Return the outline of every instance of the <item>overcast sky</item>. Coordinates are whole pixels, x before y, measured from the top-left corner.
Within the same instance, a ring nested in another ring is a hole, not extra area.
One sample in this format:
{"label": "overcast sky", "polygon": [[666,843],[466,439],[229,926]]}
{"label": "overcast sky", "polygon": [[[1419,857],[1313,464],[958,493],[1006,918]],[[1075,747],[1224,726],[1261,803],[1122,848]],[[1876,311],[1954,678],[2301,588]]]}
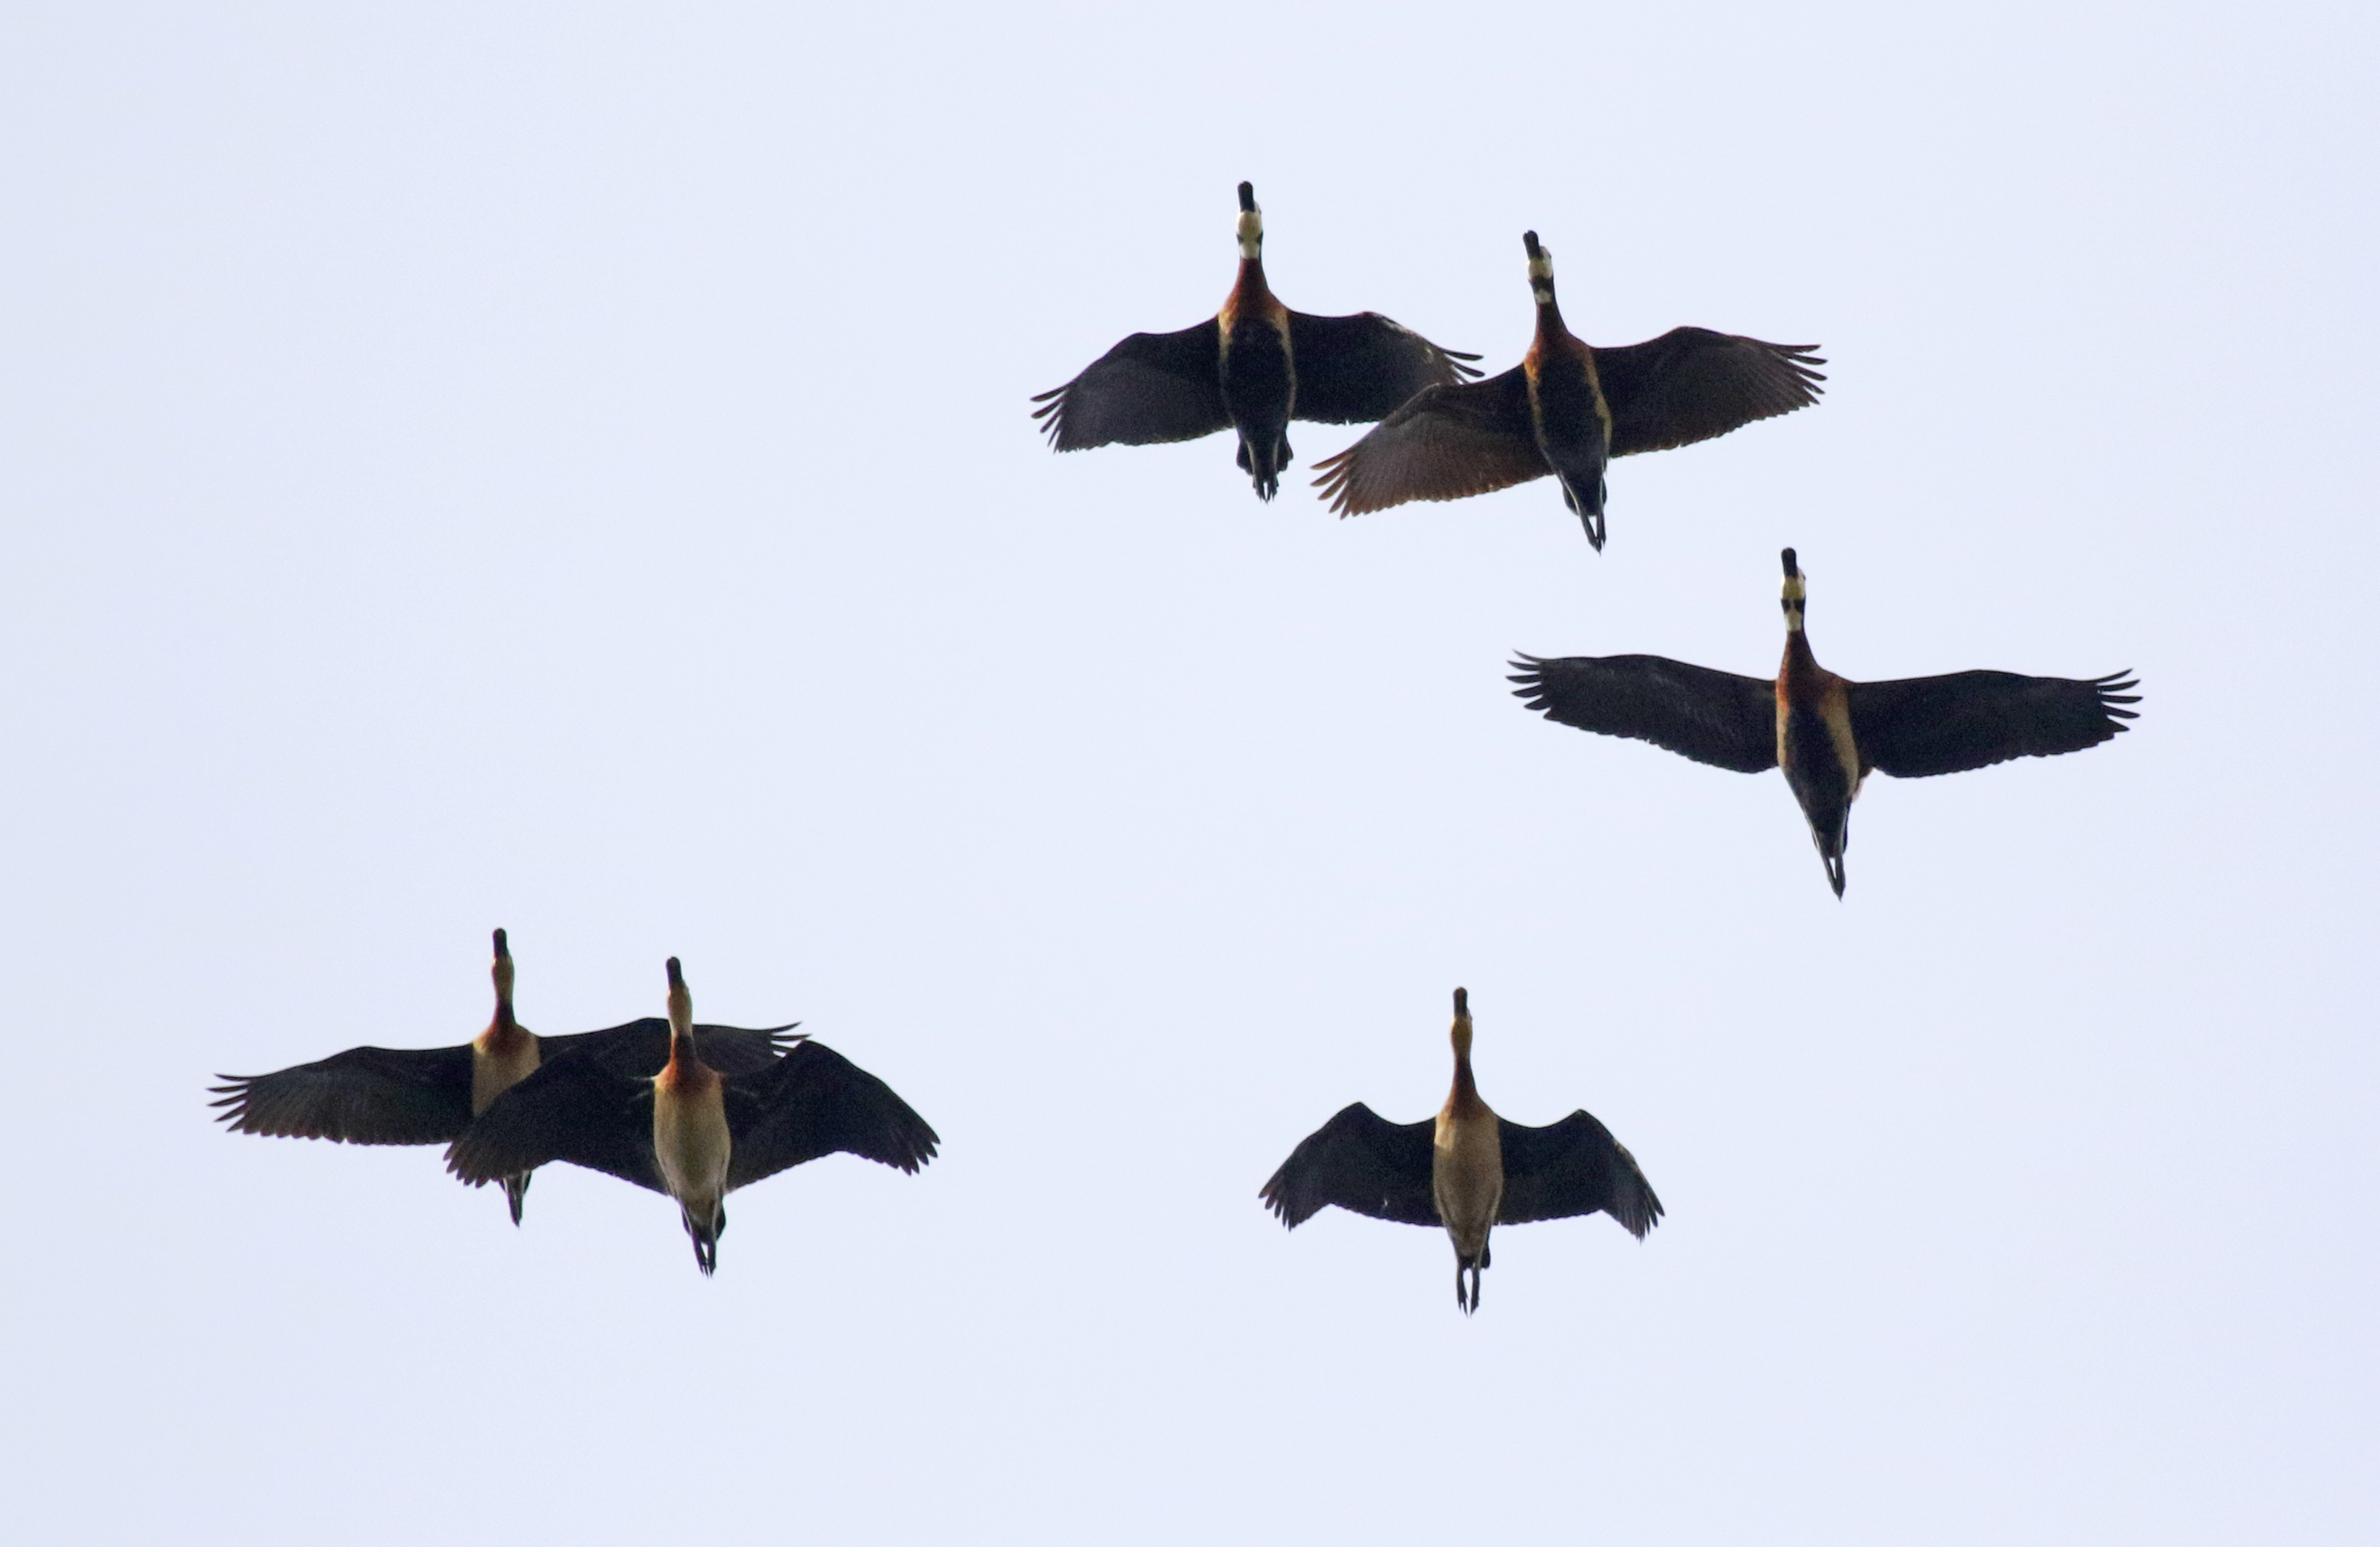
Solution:
{"label": "overcast sky", "polygon": [[[18,1087],[0,1283],[0,1535],[40,1541],[1059,1541],[2368,1542],[2377,1532],[2373,786],[2375,30],[2370,6],[10,6],[0,18],[0,910]],[[1051,456],[1026,409],[1126,332],[1195,323],[1228,291],[1239,179],[1256,183],[1277,293],[1305,311],[1376,309],[1501,370],[1528,342],[1522,230],[1552,248],[1571,325],[1612,344],[1689,322],[1824,347],[1822,406],[1611,471],[1609,549],[1593,554],[1551,485],[1334,521],[1305,481],[1356,429],[1298,425],[1280,501],[1257,502],[1226,441]],[[488,931],[511,930],[525,1022],[558,1033],[656,1012],[676,953],[705,1020],[804,1026],[896,1086],[945,1139],[917,1178],[840,1156],[741,1192],[707,1282],[666,1200],[562,1166],[540,1172],[520,1231],[436,1154],[224,1135],[202,1087],[352,1045],[455,1044],[486,1023]],[[2136,731],[2087,754],[1866,791],[1836,902],[1786,787],[1545,723],[1507,695],[1508,655],[1649,652],[1766,675],[1779,651],[1777,550],[1800,550],[1818,659],[1855,679],[1972,669],[2143,678]],[[1444,1097],[1449,990],[1470,987],[1483,1094],[1519,1122],[1591,1109],[1636,1154],[1670,1215],[1641,1246],[1606,1217],[1500,1231],[1477,1317],[1456,1312],[1445,1236],[1330,1213],[1284,1235],[1255,1191],[1297,1141],[1351,1099],[1410,1121]]]}

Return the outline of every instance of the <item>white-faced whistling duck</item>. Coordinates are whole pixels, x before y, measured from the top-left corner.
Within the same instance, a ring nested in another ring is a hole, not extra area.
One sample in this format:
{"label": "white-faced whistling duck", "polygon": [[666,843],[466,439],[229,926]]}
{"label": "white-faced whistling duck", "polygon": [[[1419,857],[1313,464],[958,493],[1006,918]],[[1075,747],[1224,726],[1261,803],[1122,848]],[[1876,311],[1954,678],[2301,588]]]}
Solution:
{"label": "white-faced whistling duck", "polygon": [[1479,357],[1445,350],[1376,312],[1324,318],[1290,310],[1269,290],[1262,268],[1262,219],[1249,183],[1242,182],[1237,231],[1241,260],[1237,282],[1217,317],[1174,333],[1134,333],[1063,386],[1034,397],[1054,451],[1066,452],[1114,443],[1147,444],[1194,440],[1230,427],[1238,432],[1237,465],[1251,476],[1258,497],[1270,501],[1292,455],[1285,430],[1291,419],[1342,425],[1376,421],[1425,388],[1479,374],[1463,364]]}
{"label": "white-faced whistling duck", "polygon": [[[590,1057],[603,1067],[647,1073],[662,1066],[669,1055],[669,1024],[651,1017],[596,1032],[552,1036],[536,1035],[518,1024],[513,1006],[515,970],[504,930],[493,933],[495,1011],[488,1027],[468,1044],[417,1050],[358,1046],[318,1061],[251,1077],[217,1076],[228,1082],[210,1088],[230,1130],[366,1144],[452,1143],[505,1090],[557,1058]],[[766,1068],[784,1051],[786,1028],[701,1027],[713,1060],[737,1072]],[[518,1225],[530,1174],[527,1166],[501,1177],[512,1218]]]}
{"label": "white-faced whistling duck", "polygon": [[692,1022],[691,999],[676,958],[667,961],[669,1054],[658,1072],[639,1077],[595,1059],[552,1062],[505,1094],[448,1151],[449,1169],[476,1186],[558,1160],[598,1170],[676,1200],[701,1273],[713,1272],[726,1193],[820,1156],[844,1151],[913,1174],[935,1155],[940,1139],[927,1123],[883,1082],[815,1041],[805,1041],[762,1070],[734,1072],[712,1055],[709,1031]]}
{"label": "white-faced whistling duck", "polygon": [[1644,740],[1699,762],[1748,773],[1780,767],[1806,817],[1835,895],[1842,896],[1848,815],[1862,782],[1870,770],[1912,779],[1963,771],[2022,756],[2047,756],[2094,747],[2130,727],[2137,683],[2126,671],[2089,680],[2034,677],[1987,670],[1875,683],[1851,682],[1817,666],[1804,630],[1806,580],[1791,548],[1782,551],[1786,651],[1773,682],[1648,656],[1515,659],[1516,695],[1554,721],[1598,733]]}
{"label": "white-faced whistling duck", "polygon": [[1342,515],[1366,514],[1412,501],[1454,501],[1552,475],[1596,550],[1605,544],[1605,467],[1611,458],[1684,446],[1814,404],[1822,391],[1814,345],[1784,345],[1683,326],[1647,342],[1622,347],[1590,346],[1566,330],[1556,301],[1550,253],[1530,231],[1524,237],[1536,313],[1536,332],[1520,366],[1482,381],[1433,387],[1402,405],[1350,448],[1317,464],[1317,484]]}
{"label": "white-faced whistling duck", "polygon": [[1390,1222],[1446,1227],[1456,1254],[1458,1303],[1467,1315],[1478,1307],[1480,1272],[1490,1264],[1489,1237],[1492,1227],[1607,1213],[1641,1240],[1665,1212],[1633,1158],[1599,1121],[1583,1109],[1545,1128],[1518,1125],[1497,1116],[1477,1094],[1471,1061],[1473,1029],[1465,989],[1456,988],[1451,1035],[1455,1069],[1451,1091],[1435,1119],[1391,1124],[1357,1101],[1301,1142],[1261,1190],[1260,1196],[1290,1229],[1330,1204]]}

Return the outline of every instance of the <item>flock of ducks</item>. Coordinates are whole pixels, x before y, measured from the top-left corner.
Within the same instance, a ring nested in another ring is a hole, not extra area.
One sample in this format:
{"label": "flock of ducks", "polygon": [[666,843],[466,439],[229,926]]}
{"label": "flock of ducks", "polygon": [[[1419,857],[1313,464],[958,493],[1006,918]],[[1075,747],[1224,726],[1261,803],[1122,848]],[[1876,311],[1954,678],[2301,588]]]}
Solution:
{"label": "flock of ducks", "polygon": [[[1356,443],[1317,465],[1316,485],[1341,515],[1482,494],[1551,475],[1596,550],[1606,542],[1607,468],[1612,458],[1684,446],[1815,404],[1823,390],[1815,349],[1684,326],[1633,346],[1595,347],[1568,332],[1556,300],[1551,253],[1532,230],[1523,236],[1536,327],[1520,363],[1495,376],[1377,312],[1323,318],[1289,309],[1264,278],[1262,218],[1250,183],[1238,185],[1239,277],[1217,316],[1176,332],[1130,335],[1062,386],[1035,397],[1035,413],[1055,451],[1189,441],[1230,429],[1258,498],[1270,501],[1292,461],[1289,423],[1374,424]],[[516,1226],[535,1169],[564,1161],[664,1194],[675,1202],[702,1274],[713,1272],[727,1192],[814,1159],[844,1152],[913,1174],[936,1155],[939,1136],[890,1086],[789,1025],[761,1029],[698,1025],[679,961],[666,961],[666,1015],[560,1037],[532,1034],[514,1018],[514,964],[504,930],[494,931],[494,1018],[471,1043],[429,1049],[352,1048],[324,1059],[212,1087],[232,1130],[370,1144],[445,1144],[447,1169],[471,1187],[500,1183]],[[1850,807],[1869,772],[1915,779],[2089,748],[2129,728],[2136,683],[2126,672],[2073,680],[1982,671],[1885,682],[1853,683],[1818,666],[1804,627],[1808,582],[1790,547],[1782,550],[1784,658],[1773,679],[1746,676],[1647,655],[1516,659],[1515,695],[1548,719],[1746,773],[1780,769],[1806,820],[1833,893],[1842,897]],[[1259,1190],[1263,1203],[1291,1229],[1326,1207],[1447,1231],[1457,1257],[1457,1304],[1475,1312],[1493,1227],[1605,1213],[1641,1240],[1664,1209],[1629,1150],[1585,1109],[1542,1129],[1505,1121],[1480,1098],[1472,1067],[1473,1025],[1466,990],[1453,990],[1453,1085],[1436,1118],[1393,1124],[1355,1102],[1302,1142]]]}

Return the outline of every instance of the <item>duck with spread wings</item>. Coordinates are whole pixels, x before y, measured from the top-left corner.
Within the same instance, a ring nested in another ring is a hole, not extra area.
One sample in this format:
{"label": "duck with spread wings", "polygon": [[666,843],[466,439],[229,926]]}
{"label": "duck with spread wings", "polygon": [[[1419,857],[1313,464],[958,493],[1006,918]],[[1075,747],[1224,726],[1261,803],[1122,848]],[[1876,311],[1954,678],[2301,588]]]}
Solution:
{"label": "duck with spread wings", "polygon": [[1532,230],[1523,236],[1536,317],[1535,336],[1520,366],[1481,381],[1434,386],[1405,403],[1349,448],[1317,464],[1318,486],[1341,515],[1362,514],[1414,501],[1452,501],[1483,494],[1551,475],[1597,551],[1605,543],[1605,469],[1612,458],[1684,446],[1815,404],[1822,392],[1815,345],[1779,344],[1685,326],[1642,344],[1613,347],[1591,346],[1567,331],[1556,300],[1551,255]]}
{"label": "duck with spread wings", "polygon": [[1241,259],[1237,282],[1216,317],[1172,333],[1135,333],[1121,342],[1063,386],[1037,395],[1035,412],[1055,451],[1068,452],[1111,444],[1148,444],[1195,440],[1229,428],[1237,433],[1237,465],[1251,477],[1257,496],[1269,502],[1293,457],[1286,429],[1292,420],[1335,424],[1368,423],[1382,418],[1419,391],[1479,374],[1466,363],[1479,357],[1444,349],[1375,311],[1324,318],[1290,309],[1269,291],[1262,262],[1263,222],[1249,182],[1240,183],[1237,235]]}
{"label": "duck with spread wings", "polygon": [[1391,1124],[1361,1102],[1350,1105],[1301,1143],[1260,1190],[1260,1197],[1288,1228],[1294,1228],[1329,1205],[1391,1222],[1446,1228],[1457,1257],[1457,1302],[1467,1315],[1477,1309],[1480,1272],[1490,1264],[1489,1238],[1493,1227],[1607,1213],[1641,1240],[1662,1216],[1663,1207],[1633,1156],[1597,1118],[1582,1109],[1555,1124],[1533,1128],[1500,1118],[1479,1096],[1472,1067],[1473,1025],[1464,988],[1453,993],[1453,1085],[1436,1118]]}
{"label": "duck with spread wings", "polygon": [[2136,715],[2136,681],[2124,671],[2082,681],[1984,670],[1886,682],[1851,682],[1818,666],[1805,634],[1806,580],[1792,549],[1782,550],[1785,651],[1775,679],[1752,678],[1649,655],[1542,659],[1523,654],[1515,662],[1515,695],[1553,721],[1606,735],[1644,740],[1699,762],[1750,774],[1780,767],[1809,825],[1833,892],[1842,896],[1850,807],[1869,772],[1914,779],[1970,770],[2022,756],[2048,756],[2086,749],[2114,739]]}

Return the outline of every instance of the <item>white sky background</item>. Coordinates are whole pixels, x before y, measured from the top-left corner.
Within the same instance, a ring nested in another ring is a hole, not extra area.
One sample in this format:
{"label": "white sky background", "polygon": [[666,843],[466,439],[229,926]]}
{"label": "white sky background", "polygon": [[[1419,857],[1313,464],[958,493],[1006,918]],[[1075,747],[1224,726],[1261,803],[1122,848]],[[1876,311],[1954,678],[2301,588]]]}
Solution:
{"label": "white sky background", "polygon": [[[15,6],[0,21],[0,682],[5,975],[16,1028],[0,1323],[0,1532],[18,1541],[970,1541],[1572,1540],[1659,1543],[2357,1542],[2374,1534],[2375,1064],[2371,1008],[2374,33],[2367,6],[1711,8],[1207,6],[1160,18],[1126,7],[216,7]],[[1612,471],[1610,549],[1592,555],[1551,485],[1336,522],[1305,480],[1355,430],[1301,425],[1281,501],[1257,502],[1225,441],[1052,457],[1026,408],[1125,333],[1209,315],[1232,280],[1232,184],[1257,183],[1278,293],[1306,311],[1379,310],[1500,370],[1528,339],[1520,231],[1543,233],[1580,332],[1624,344],[1686,321],[1825,346],[1823,407]],[[838,1158],[740,1193],[710,1283],[665,1201],[581,1171],[541,1171],[521,1232],[435,1154],[225,1137],[202,1086],[351,1045],[456,1043],[487,1020],[487,931],[512,929],[527,1023],[562,1033],[661,1010],[662,957],[683,955],[704,1019],[805,1026],[896,1085],[946,1140],[919,1178]],[[1837,904],[1786,788],[1543,723],[1507,695],[1506,655],[1649,651],[1765,674],[1779,649],[1777,551],[1800,548],[1819,659],[1846,674],[2140,671],[2139,729],[2089,754],[1867,791]],[[1444,1236],[1330,1214],[1285,1236],[1254,1193],[1295,1142],[1352,1098],[1413,1119],[1443,1098],[1448,990],[1472,988],[1484,1094],[1522,1122],[1592,1109],[1637,1154],[1670,1214],[1641,1247],[1605,1218],[1500,1231],[1478,1317],[1457,1314]]]}

